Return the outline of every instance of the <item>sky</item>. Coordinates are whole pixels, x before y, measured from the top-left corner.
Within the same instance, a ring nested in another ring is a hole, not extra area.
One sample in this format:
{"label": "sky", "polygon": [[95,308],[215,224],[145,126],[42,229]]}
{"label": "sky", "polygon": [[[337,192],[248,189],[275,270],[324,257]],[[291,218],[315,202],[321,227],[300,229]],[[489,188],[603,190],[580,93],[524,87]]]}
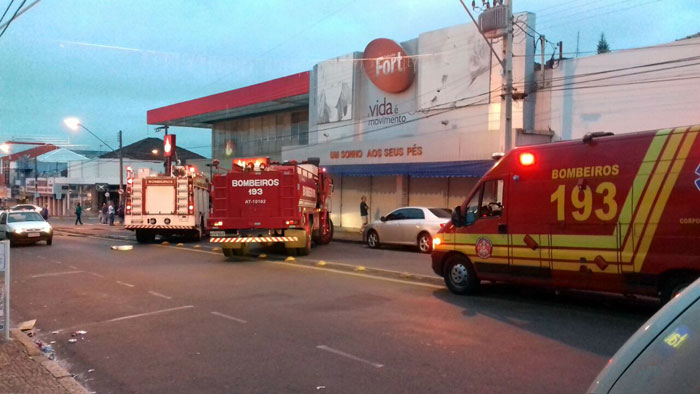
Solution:
{"label": "sky", "polygon": [[[266,0],[42,0],[12,22],[0,40],[0,139],[32,138],[37,140],[61,143],[73,149],[109,150],[99,140],[82,130],[75,132],[64,126],[63,119],[70,116],[79,118],[84,125],[113,148],[117,147],[117,131],[123,130],[125,145],[147,137],[163,137],[145,119],[148,110],[258,83],[311,69],[318,62],[363,49],[373,39],[383,37],[399,42],[416,38],[420,33],[470,22],[469,16],[458,0],[288,0],[284,1]],[[612,51],[666,43],[700,32],[700,0],[558,0],[513,0],[514,13],[528,11],[536,14],[535,30],[553,42],[563,41],[565,56],[574,57],[579,34],[579,56],[593,56],[600,36],[603,32]],[[210,158],[211,152],[211,133],[209,129],[187,128],[170,128],[177,135],[178,145]],[[22,0],[0,0],[0,13],[12,3],[2,23],[9,19]]]}

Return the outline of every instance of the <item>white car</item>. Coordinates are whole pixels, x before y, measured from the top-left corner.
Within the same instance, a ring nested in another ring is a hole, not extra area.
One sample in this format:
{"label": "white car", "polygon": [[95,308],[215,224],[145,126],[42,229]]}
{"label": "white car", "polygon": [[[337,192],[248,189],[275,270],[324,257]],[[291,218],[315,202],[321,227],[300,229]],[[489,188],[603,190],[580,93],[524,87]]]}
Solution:
{"label": "white car", "polygon": [[406,207],[402,207],[393,211],[379,220],[368,224],[364,230],[364,238],[370,248],[377,248],[382,244],[411,245],[416,245],[422,253],[431,253],[433,237],[451,218],[451,210],[446,208]]}
{"label": "white car", "polygon": [[700,393],[700,278],[675,297],[646,322],[617,352],[588,389],[588,393],[633,393],[637,394],[654,393]]}
{"label": "white car", "polygon": [[0,236],[10,240],[11,245],[22,243],[34,243],[45,240],[48,246],[52,244],[53,231],[51,225],[38,213],[32,210],[14,211],[13,210],[0,212]]}
{"label": "white car", "polygon": [[37,213],[41,214],[42,208],[36,205],[30,204],[20,204],[14,206],[9,209],[11,211],[21,211],[28,210],[37,212]]}

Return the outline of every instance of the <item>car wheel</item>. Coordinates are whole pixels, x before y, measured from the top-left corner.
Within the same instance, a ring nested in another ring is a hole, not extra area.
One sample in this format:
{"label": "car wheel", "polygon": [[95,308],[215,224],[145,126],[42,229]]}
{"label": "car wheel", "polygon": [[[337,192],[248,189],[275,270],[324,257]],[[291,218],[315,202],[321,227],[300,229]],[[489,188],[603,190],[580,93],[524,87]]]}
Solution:
{"label": "car wheel", "polygon": [[430,253],[432,250],[432,237],[427,233],[421,233],[418,238],[417,243],[419,250],[423,253]]}
{"label": "car wheel", "polygon": [[455,294],[463,295],[475,293],[478,289],[480,281],[477,277],[471,263],[465,257],[457,255],[449,256],[446,263],[443,276],[448,289]]}
{"label": "car wheel", "polygon": [[46,244],[48,245],[52,245],[52,238],[53,237],[49,238],[46,240]]}
{"label": "car wheel", "polygon": [[371,230],[368,232],[367,239],[367,245],[371,248],[378,248],[380,244],[379,242],[379,238],[378,234],[375,230]]}

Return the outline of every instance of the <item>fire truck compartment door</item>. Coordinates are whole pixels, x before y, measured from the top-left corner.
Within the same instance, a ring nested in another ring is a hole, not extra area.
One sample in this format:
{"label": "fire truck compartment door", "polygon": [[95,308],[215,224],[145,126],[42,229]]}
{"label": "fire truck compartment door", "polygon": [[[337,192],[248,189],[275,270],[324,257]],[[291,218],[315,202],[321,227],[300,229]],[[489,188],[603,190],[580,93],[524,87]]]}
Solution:
{"label": "fire truck compartment door", "polygon": [[145,192],[145,214],[174,214],[176,205],[175,197],[175,188],[171,185],[164,186],[152,185],[148,185]]}

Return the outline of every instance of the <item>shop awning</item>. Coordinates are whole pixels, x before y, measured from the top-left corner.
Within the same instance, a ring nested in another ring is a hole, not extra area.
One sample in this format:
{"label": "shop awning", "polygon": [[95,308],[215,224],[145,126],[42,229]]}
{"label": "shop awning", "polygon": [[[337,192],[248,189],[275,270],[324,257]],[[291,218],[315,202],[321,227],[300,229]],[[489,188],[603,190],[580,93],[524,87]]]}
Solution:
{"label": "shop awning", "polygon": [[424,163],[402,163],[380,164],[338,165],[324,166],[328,172],[334,175],[353,176],[385,176],[408,175],[412,177],[481,177],[496,163],[492,160],[476,160],[474,161],[438,162]]}

